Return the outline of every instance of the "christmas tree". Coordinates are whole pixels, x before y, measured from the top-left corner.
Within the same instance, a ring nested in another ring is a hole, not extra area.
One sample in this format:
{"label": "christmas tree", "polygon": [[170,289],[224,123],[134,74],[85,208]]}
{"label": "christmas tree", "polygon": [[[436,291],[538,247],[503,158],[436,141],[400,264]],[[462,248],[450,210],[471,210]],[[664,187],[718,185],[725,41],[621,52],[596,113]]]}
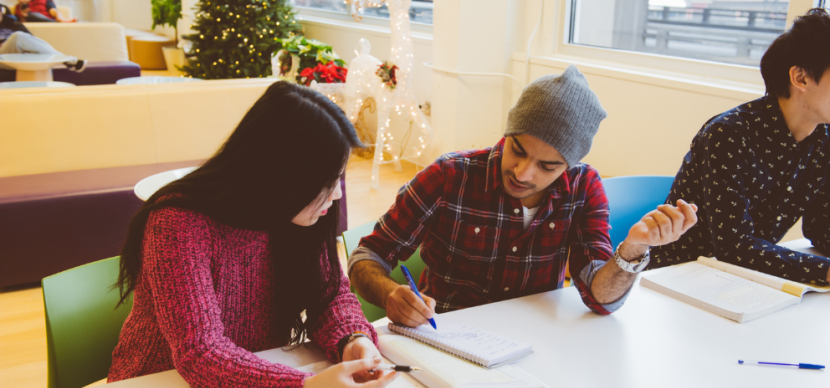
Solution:
{"label": "christmas tree", "polygon": [[280,49],[279,39],[289,37],[300,33],[302,29],[300,25],[295,19],[295,12],[286,0],[202,0],[198,5],[198,10],[193,27],[195,33],[183,37],[194,44],[188,53],[188,64],[181,69],[190,77],[208,79],[247,78],[266,77],[271,75],[271,54]]}

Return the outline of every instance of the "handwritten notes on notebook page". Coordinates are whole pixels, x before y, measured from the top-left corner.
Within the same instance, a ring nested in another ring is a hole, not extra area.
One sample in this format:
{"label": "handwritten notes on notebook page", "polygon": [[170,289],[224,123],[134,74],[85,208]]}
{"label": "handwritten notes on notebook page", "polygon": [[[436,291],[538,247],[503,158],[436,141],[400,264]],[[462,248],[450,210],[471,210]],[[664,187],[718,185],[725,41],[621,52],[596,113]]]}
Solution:
{"label": "handwritten notes on notebook page", "polygon": [[490,332],[465,323],[460,322],[441,316],[435,316],[437,330],[428,325],[423,325],[416,328],[411,328],[390,324],[389,330],[411,337],[458,356],[487,367],[492,367],[532,353],[532,345],[514,340],[502,335]]}
{"label": "handwritten notes on notebook page", "polygon": [[410,374],[429,388],[466,388],[477,387],[500,388],[544,388],[548,386],[515,365],[505,365],[495,369],[486,369],[412,339],[396,335],[381,335],[379,342],[379,348],[384,356],[396,363],[418,366],[423,370]]}

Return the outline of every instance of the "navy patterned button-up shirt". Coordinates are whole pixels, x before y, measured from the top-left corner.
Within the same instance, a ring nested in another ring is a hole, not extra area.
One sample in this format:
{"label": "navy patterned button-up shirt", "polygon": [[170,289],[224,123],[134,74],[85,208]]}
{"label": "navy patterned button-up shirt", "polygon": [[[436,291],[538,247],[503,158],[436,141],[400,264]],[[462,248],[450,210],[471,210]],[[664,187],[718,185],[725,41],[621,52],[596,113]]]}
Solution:
{"label": "navy patterned button-up shirt", "polygon": [[776,97],[764,97],[735,108],[709,120],[695,137],[674,182],[667,200],[674,204],[680,198],[698,205],[699,222],[675,243],[652,249],[652,268],[694,260],[701,256],[714,256],[720,260],[796,281],[824,284],[830,265],[829,258],[791,251],[776,245],[799,218],[803,216],[803,234],[821,251],[830,253],[830,187],[825,186],[830,170],[830,154],[827,124],[819,125],[814,133],[800,142],[796,142],[785,122]]}

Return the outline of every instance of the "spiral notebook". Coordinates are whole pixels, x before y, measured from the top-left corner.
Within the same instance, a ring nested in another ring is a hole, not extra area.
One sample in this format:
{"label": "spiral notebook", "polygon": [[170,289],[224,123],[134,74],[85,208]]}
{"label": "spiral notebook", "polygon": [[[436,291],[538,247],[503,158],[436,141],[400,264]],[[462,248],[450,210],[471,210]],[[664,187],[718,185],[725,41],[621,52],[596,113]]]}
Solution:
{"label": "spiral notebook", "polygon": [[435,316],[437,330],[428,325],[423,325],[416,328],[411,328],[390,323],[388,327],[391,331],[420,341],[439,349],[489,369],[517,360],[532,353],[532,344],[516,341],[501,335],[484,330],[468,324],[457,322],[445,317]]}

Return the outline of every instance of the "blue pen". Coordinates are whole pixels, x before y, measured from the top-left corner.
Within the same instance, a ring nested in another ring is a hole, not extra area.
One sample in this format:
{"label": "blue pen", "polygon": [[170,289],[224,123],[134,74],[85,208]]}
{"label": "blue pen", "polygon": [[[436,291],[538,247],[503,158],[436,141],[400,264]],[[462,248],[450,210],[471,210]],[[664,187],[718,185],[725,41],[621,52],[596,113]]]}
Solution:
{"label": "blue pen", "polygon": [[[423,298],[417,288],[414,281],[412,276],[408,269],[403,265],[401,265],[401,270],[408,282],[413,292],[423,301]],[[436,324],[433,318],[428,319],[433,328],[437,330]]]}
{"label": "blue pen", "polygon": [[754,364],[761,365],[786,366],[797,367],[800,369],[823,369],[826,367],[822,365],[799,363],[798,364],[782,363],[764,362],[753,360],[738,360],[739,364],[744,365]]}

